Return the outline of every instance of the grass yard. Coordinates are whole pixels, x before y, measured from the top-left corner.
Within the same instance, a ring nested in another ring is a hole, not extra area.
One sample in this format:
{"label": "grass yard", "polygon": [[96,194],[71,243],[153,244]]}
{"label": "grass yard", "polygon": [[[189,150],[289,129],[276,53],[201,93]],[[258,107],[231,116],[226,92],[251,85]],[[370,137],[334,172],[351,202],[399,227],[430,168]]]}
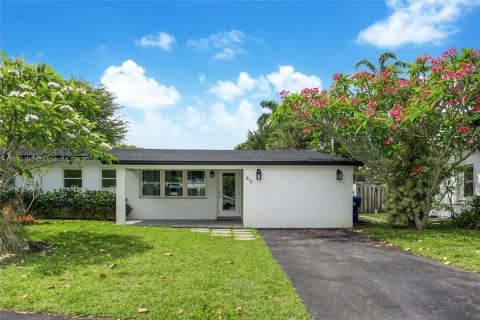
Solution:
{"label": "grass yard", "polygon": [[448,221],[436,224],[430,224],[427,230],[423,231],[419,231],[403,228],[392,228],[388,223],[362,223],[360,227],[365,234],[398,246],[404,249],[408,249],[412,252],[418,254],[453,265],[460,268],[480,273],[480,232],[471,230],[459,229],[451,227]]}
{"label": "grass yard", "polygon": [[[27,227],[29,238],[36,241],[47,241],[57,244],[57,248],[46,252],[15,258],[0,262],[0,309],[42,312],[58,314],[79,315],[122,319],[308,319],[309,315],[291,284],[261,239],[253,241],[237,241],[230,237],[213,237],[209,234],[192,232],[188,229],[180,229],[153,227],[117,226],[112,223],[88,221],[65,221],[57,220]],[[146,313],[139,313],[139,308],[148,309]]]}
{"label": "grass yard", "polygon": [[363,216],[367,217],[379,219],[386,221],[388,221],[389,217],[389,214],[385,213],[362,213],[358,216],[363,217]]}

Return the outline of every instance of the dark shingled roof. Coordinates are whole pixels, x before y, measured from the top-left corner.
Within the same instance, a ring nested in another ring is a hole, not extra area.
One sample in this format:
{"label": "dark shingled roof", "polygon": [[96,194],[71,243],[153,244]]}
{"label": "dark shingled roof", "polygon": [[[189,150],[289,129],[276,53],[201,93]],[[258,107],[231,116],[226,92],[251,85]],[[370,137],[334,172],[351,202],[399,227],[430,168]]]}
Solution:
{"label": "dark shingled roof", "polygon": [[313,151],[276,151],[254,150],[187,150],[165,149],[113,149],[109,152],[116,157],[119,164],[201,164],[205,165],[214,164],[233,164],[237,165],[244,164],[252,164],[259,165],[264,164],[287,165],[349,165],[358,166],[363,165],[360,161],[342,158]]}

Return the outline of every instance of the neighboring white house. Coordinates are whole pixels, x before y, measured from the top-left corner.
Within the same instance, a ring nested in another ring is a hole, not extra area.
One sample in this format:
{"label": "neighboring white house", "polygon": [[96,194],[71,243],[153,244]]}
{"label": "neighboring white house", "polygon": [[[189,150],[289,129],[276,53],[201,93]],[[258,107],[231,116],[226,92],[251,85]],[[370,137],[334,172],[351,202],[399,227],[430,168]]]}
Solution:
{"label": "neighboring white house", "polygon": [[[116,192],[117,206],[116,220],[118,224],[125,224],[127,219],[204,220],[242,220],[245,227],[266,228],[337,228],[352,227],[352,190],[353,168],[362,164],[356,161],[310,151],[194,150],[125,149],[114,149],[110,152],[119,160],[110,165],[96,160],[86,160],[73,163],[59,162],[49,165],[49,172],[42,177],[42,191],[71,187],[96,190],[110,190]],[[126,200],[133,209],[130,217],[126,216]]]}
{"label": "neighboring white house", "polygon": [[[480,152],[476,152],[467,158],[462,165],[464,169],[456,177],[452,178],[449,182],[452,189],[451,192],[445,194],[445,183],[442,187],[442,195],[446,194],[440,202],[446,205],[450,205],[453,204],[454,210],[458,213],[471,199],[473,195],[480,195]],[[442,216],[450,216],[450,211],[441,209],[435,210],[435,214]]]}

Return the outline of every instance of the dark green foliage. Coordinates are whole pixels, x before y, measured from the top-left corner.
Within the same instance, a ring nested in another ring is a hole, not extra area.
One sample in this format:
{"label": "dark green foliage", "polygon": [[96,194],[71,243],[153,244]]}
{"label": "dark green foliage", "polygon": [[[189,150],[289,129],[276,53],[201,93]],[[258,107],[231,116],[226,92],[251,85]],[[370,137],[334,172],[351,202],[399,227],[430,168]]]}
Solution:
{"label": "dark green foliage", "polygon": [[452,225],[459,228],[471,229],[476,230],[480,230],[480,195],[474,195],[470,204],[470,208],[462,211],[460,214],[457,214],[452,217]]}
{"label": "dark green foliage", "polygon": [[263,109],[267,109],[268,112],[261,114],[257,121],[258,129],[247,133],[247,140],[234,148],[237,150],[299,150],[310,149],[310,143],[312,139],[305,136],[303,132],[303,126],[299,123],[294,122],[287,120],[287,121],[272,123],[269,120],[271,113],[275,111],[278,105],[275,101],[262,101],[260,104]]}
{"label": "dark green foliage", "polygon": [[[102,220],[109,220],[114,221],[116,217],[116,193],[108,191],[85,190],[65,189],[61,189],[44,193],[38,196],[29,213],[38,218],[71,219]],[[16,196],[15,192],[11,190],[1,193],[0,202],[2,206],[13,200]],[[30,191],[24,191],[24,197],[28,202],[32,195]],[[132,207],[127,203],[127,216],[131,213]]]}
{"label": "dark green foliage", "polygon": [[123,141],[128,130],[128,123],[120,114],[122,108],[124,108],[115,101],[116,96],[107,89],[106,86],[102,85],[95,87],[93,84],[89,83],[85,80],[81,79],[82,80],[76,80],[78,84],[88,87],[88,92],[94,96],[96,103],[98,107],[92,112],[86,113],[81,104],[72,104],[72,107],[77,111],[81,113],[90,121],[95,123],[95,127],[97,131],[105,135],[105,137],[111,146],[115,146],[119,144]]}
{"label": "dark green foliage", "polygon": [[32,200],[33,195],[32,191],[25,190],[25,191],[17,193],[14,189],[10,188],[9,188],[0,193],[0,208],[2,208],[7,204],[12,202],[20,197],[23,197],[23,203],[30,203]]}

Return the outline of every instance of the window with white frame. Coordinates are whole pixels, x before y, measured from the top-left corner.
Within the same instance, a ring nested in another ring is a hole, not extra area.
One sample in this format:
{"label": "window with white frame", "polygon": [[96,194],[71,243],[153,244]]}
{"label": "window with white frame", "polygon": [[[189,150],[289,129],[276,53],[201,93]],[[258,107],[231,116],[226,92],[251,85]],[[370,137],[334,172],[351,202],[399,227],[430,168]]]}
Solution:
{"label": "window with white frame", "polygon": [[158,170],[143,170],[142,173],[142,195],[145,196],[160,196],[160,171]]}
{"label": "window with white frame", "polygon": [[80,169],[64,169],[64,188],[82,188],[83,183],[82,178],[82,170]]}
{"label": "window with white frame", "polygon": [[205,171],[187,171],[187,196],[190,197],[205,197],[205,189],[206,185],[205,180]]}
{"label": "window with white frame", "polygon": [[474,170],[473,166],[467,166],[464,172],[463,187],[464,198],[465,197],[469,197],[473,196],[474,190]]}
{"label": "window with white frame", "polygon": [[116,187],[116,170],[114,169],[102,169],[101,185],[102,189],[115,189]]}
{"label": "window with white frame", "polygon": [[179,170],[166,170],[165,173],[165,182],[164,186],[165,194],[166,197],[182,197],[184,193],[183,192],[184,183],[183,180],[183,171]]}

